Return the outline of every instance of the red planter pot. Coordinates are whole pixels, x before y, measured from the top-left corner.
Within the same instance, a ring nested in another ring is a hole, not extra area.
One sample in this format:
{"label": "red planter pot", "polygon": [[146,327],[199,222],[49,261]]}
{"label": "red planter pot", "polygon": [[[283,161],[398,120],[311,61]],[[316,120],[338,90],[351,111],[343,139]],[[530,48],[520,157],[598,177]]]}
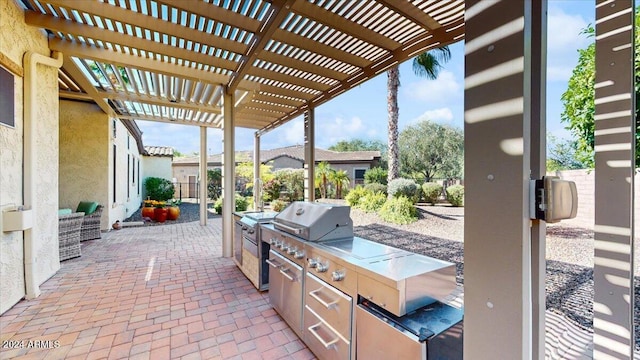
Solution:
{"label": "red planter pot", "polygon": [[155,217],[155,208],[153,207],[143,207],[141,210],[141,215],[143,218],[147,217],[154,221]]}
{"label": "red planter pot", "polygon": [[155,208],[154,213],[156,222],[164,222],[167,220],[168,210],[167,208]]}
{"label": "red planter pot", "polygon": [[180,208],[176,206],[173,206],[168,208],[167,220],[177,220],[180,214]]}

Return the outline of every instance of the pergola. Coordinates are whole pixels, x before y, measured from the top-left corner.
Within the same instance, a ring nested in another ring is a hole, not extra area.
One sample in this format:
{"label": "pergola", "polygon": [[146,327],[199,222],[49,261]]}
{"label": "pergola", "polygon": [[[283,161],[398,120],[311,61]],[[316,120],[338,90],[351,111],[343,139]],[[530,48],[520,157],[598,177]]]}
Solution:
{"label": "pergola", "polygon": [[[529,220],[529,180],[544,176],[545,129],[544,112],[546,21],[546,1],[382,0],[118,0],[100,1],[70,0],[21,0],[26,8],[26,23],[49,31],[49,49],[64,54],[64,64],[59,73],[60,98],[93,101],[108,115],[127,121],[144,120],[199,126],[201,130],[201,154],[206,154],[206,128],[222,128],[224,137],[223,175],[234,174],[234,126],[256,129],[255,146],[258,152],[260,135],[300,115],[305,115],[306,199],[313,200],[314,108],[398,64],[425,51],[466,38],[465,121],[466,208],[465,239],[465,356],[476,359],[544,357],[544,221]],[[633,221],[633,149],[632,122],[632,104],[633,8],[630,1],[597,0],[597,40],[603,55],[598,55],[599,120],[612,119],[620,123],[601,121],[596,173],[596,198],[599,190],[618,199],[617,208],[604,205],[600,216],[596,209],[596,244],[605,244],[596,253],[595,352],[604,358],[631,358],[633,346]],[[233,201],[226,201],[223,210],[223,254],[231,257]],[[223,177],[223,197],[233,199],[233,175]],[[199,177],[206,179],[206,158],[202,156]],[[207,221],[203,203],[200,222]],[[206,198],[206,187],[201,186],[201,198]]]}

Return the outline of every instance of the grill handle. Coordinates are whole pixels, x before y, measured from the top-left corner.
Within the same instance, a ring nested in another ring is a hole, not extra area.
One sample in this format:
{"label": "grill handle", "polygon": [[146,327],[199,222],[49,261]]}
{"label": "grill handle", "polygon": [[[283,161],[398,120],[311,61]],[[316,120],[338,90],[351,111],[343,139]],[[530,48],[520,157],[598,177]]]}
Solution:
{"label": "grill handle", "polygon": [[288,269],[281,269],[279,270],[282,275],[288,279],[293,282],[295,281],[295,278],[294,278],[286,272],[291,271]]}
{"label": "grill handle", "polygon": [[276,227],[280,227],[291,233],[298,235],[302,233],[303,231],[303,229],[286,225],[283,224],[278,222],[274,222],[274,226]]}
{"label": "grill handle", "polygon": [[323,339],[322,338],[315,329],[318,328],[323,324],[320,322],[316,324],[309,327],[308,329],[313,336],[327,349],[329,349],[333,347],[337,343],[338,343],[339,339],[338,337],[328,342]]}
{"label": "grill handle", "polygon": [[276,262],[271,259],[265,259],[265,262],[274,268],[279,269],[282,265]]}
{"label": "grill handle", "polygon": [[327,308],[329,310],[336,306],[340,300],[336,300],[328,303],[326,302],[318,296],[318,294],[322,289],[323,288],[319,288],[319,289],[309,292],[309,295],[316,300],[321,304]]}

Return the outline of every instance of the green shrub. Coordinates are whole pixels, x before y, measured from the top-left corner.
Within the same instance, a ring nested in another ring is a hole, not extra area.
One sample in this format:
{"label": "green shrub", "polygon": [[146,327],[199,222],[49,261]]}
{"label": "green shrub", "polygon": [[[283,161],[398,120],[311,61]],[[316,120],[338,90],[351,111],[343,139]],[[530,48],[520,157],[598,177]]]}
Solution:
{"label": "green shrub", "polygon": [[379,183],[369,183],[364,186],[364,189],[373,194],[378,193],[376,192],[381,192],[386,195],[387,193],[387,186],[383,184]]}
{"label": "green shrub", "polygon": [[364,197],[368,192],[361,186],[357,186],[357,187],[350,191],[345,198],[347,204],[353,207],[357,208],[362,197]]}
{"label": "green shrub", "polygon": [[457,207],[464,206],[464,186],[460,185],[453,185],[446,188],[446,198],[449,203],[453,206]]}
{"label": "green shrub", "polygon": [[376,183],[382,184],[385,185],[387,184],[387,170],[385,170],[380,167],[375,167],[368,170],[364,172],[364,178],[365,184]]}
{"label": "green shrub", "polygon": [[271,207],[273,211],[279,212],[283,210],[287,205],[287,203],[281,200],[273,200],[271,203]]}
{"label": "green shrub", "polygon": [[403,196],[405,197],[414,203],[418,200],[420,195],[418,191],[418,187],[414,180],[402,178],[398,178],[391,181],[388,185],[388,194],[393,197],[398,197]]}
{"label": "green shrub", "polygon": [[417,210],[411,200],[404,196],[390,198],[384,203],[378,212],[378,216],[385,221],[398,224],[408,224],[417,221]]}
{"label": "green shrub", "polygon": [[422,189],[425,200],[433,205],[438,202],[439,198],[442,193],[443,188],[441,184],[430,182],[422,184]]}
{"label": "green shrub", "polygon": [[147,195],[150,199],[160,201],[166,201],[173,198],[175,190],[173,184],[170,180],[162,178],[156,177],[149,177],[145,179],[144,184]]}
{"label": "green shrub", "polygon": [[207,170],[207,189],[208,197],[213,200],[217,200],[221,196],[222,188],[222,173],[221,169],[214,169],[210,170]]}
{"label": "green shrub", "polygon": [[359,204],[359,208],[366,212],[377,212],[383,205],[388,197],[384,193],[380,192],[374,193],[368,193],[360,199]]}
{"label": "green shrub", "polygon": [[[248,199],[236,193],[235,196],[235,211],[246,211],[248,207],[249,204]],[[215,202],[213,206],[217,214],[222,214],[223,201],[223,197],[219,197]]]}

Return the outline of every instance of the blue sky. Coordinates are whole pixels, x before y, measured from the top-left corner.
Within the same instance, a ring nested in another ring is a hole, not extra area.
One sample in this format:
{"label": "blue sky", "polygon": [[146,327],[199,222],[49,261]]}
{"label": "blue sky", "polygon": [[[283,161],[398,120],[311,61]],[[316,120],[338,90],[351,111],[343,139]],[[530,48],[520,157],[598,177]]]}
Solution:
{"label": "blue sky", "polygon": [[[566,89],[568,80],[577,61],[577,50],[586,47],[591,40],[578,33],[589,24],[594,24],[594,0],[550,0],[548,21],[547,98],[547,128],[550,133],[567,139],[570,135],[559,120],[562,110],[561,95]],[[464,61],[462,41],[450,46],[452,58],[444,67],[437,80],[428,80],[414,75],[409,60],[400,66],[401,86],[399,92],[399,125],[400,131],[407,126],[426,119],[449,124],[463,128]],[[342,140],[358,139],[387,140],[386,72],[377,77],[316,108],[315,112],[316,126],[316,147],[326,148]],[[170,146],[185,154],[199,152],[199,128],[194,126],[137,121],[143,133],[144,145]],[[269,149],[303,143],[303,120],[299,118],[261,136],[261,149]],[[253,150],[254,130],[236,128],[236,150]],[[208,129],[208,154],[222,152],[222,131],[215,129]]]}

